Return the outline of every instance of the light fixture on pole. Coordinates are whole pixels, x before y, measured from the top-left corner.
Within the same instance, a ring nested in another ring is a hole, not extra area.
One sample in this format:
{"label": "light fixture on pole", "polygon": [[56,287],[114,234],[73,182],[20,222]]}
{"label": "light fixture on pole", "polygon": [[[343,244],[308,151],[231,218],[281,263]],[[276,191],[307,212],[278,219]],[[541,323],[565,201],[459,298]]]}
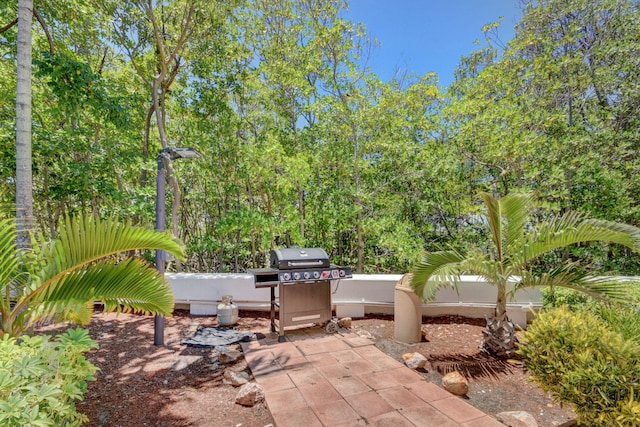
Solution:
{"label": "light fixture on pole", "polygon": [[[199,152],[192,148],[168,147],[160,150],[157,159],[157,176],[156,215],[156,231],[165,231],[165,201],[166,197],[165,182],[165,172],[164,163],[165,159],[172,160],[184,158],[198,158],[203,156]],[[164,345],[164,316],[158,315],[154,315],[154,345]],[[156,268],[162,276],[165,272],[165,251],[161,250],[156,250]]]}

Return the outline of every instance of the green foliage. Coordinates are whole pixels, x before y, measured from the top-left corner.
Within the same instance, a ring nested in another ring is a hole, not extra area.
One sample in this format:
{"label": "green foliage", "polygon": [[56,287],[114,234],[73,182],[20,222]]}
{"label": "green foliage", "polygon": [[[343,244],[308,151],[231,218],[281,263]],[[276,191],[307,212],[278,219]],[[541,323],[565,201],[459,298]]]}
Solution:
{"label": "green foliage", "polygon": [[[601,426],[636,426],[640,421],[640,402],[636,400],[640,394],[640,343],[638,339],[640,316],[637,311],[629,311],[622,315],[610,311],[607,320],[587,311],[572,312],[565,306],[540,313],[524,334],[523,342],[518,352],[525,357],[525,364],[533,379],[544,390],[550,392],[554,399],[573,406],[580,422],[586,425]],[[631,334],[619,332],[630,319],[634,319],[634,330]]]}
{"label": "green foliage", "polygon": [[[608,242],[623,245],[634,251],[640,251],[640,229],[625,224],[589,219],[570,212],[538,222],[532,222],[536,206],[532,195],[514,193],[498,199],[487,193],[480,193],[486,207],[486,213],[483,217],[487,234],[491,244],[485,247],[472,247],[466,251],[450,250],[427,252],[413,270],[411,285],[415,293],[427,301],[434,299],[438,289],[448,286],[456,286],[460,275],[467,273],[477,274],[497,288],[495,316],[499,322],[507,320],[506,305],[509,287],[514,294],[518,289],[530,287],[561,287],[573,289],[594,297],[627,302],[630,295],[627,284],[623,284],[616,277],[599,277],[579,267],[578,263],[567,260],[548,270],[532,270],[532,265],[538,258],[571,245],[592,242]],[[483,340],[483,348],[498,348],[507,346],[508,350],[515,349],[515,329],[508,337],[485,334]]]}
{"label": "green foliage", "polygon": [[0,426],[79,426],[88,420],[86,416],[76,411],[75,402],[82,400],[87,388],[87,382],[96,380],[93,374],[98,370],[82,354],[97,346],[85,330],[78,328],[69,330],[51,340],[49,336],[23,336],[19,339],[6,335],[0,339]]}
{"label": "green foliage", "polygon": [[[0,220],[0,310],[1,324],[0,335],[19,336],[27,328],[44,321],[72,320],[83,324],[89,321],[94,301],[102,301],[107,310],[170,314],[173,308],[173,294],[165,278],[147,264],[131,256],[134,251],[146,249],[162,249],[180,258],[184,256],[180,244],[167,234],[119,223],[111,220],[98,220],[91,217],[66,218],[65,225],[55,240],[51,241],[43,237],[32,240],[32,249],[18,250],[15,241],[16,231],[12,220]],[[125,252],[128,256],[118,257]]]}
{"label": "green foliage", "polygon": [[[167,194],[168,205],[179,199],[172,225],[189,248],[189,259],[182,267],[194,271],[240,271],[263,265],[272,246],[323,246],[337,263],[355,266],[366,272],[404,272],[425,251],[451,247],[460,252],[492,244],[479,227],[475,197],[479,190],[502,196],[516,191],[534,191],[550,210],[533,214],[541,218],[574,210],[589,217],[640,225],[639,133],[640,87],[640,10],[633,0],[545,0],[526,3],[514,39],[504,46],[496,35],[503,22],[498,17],[481,29],[490,45],[475,52],[463,52],[453,85],[443,92],[434,73],[417,76],[402,71],[386,82],[365,67],[374,45],[363,26],[345,19],[346,1],[319,0],[243,1],[168,0],[161,3],[109,0],[84,2],[38,2],[37,10],[48,32],[34,22],[33,130],[34,222],[41,232],[55,237],[66,215],[82,212],[129,219],[137,225],[154,223],[156,153],[165,143],[196,147],[206,155],[195,164],[176,162],[170,175],[178,180]],[[0,62],[0,187],[15,193],[15,25],[0,35],[5,61]],[[617,274],[640,273],[640,256],[618,245],[579,244],[537,258],[540,275],[569,260]],[[4,26],[16,17],[15,1],[0,4],[0,20]],[[153,105],[153,81],[158,76],[158,106]]]}
{"label": "green foliage", "polygon": [[595,305],[598,301],[581,292],[578,292],[570,289],[549,287],[541,289],[542,295],[543,309],[559,308],[557,307],[565,306],[573,311]]}

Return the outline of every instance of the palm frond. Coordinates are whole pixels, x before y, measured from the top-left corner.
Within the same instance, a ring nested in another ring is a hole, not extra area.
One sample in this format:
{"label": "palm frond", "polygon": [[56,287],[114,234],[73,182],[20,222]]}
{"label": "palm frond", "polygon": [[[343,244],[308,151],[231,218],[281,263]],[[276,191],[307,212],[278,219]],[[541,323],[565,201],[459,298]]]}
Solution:
{"label": "palm frond", "polygon": [[411,286],[415,293],[425,301],[433,300],[438,289],[447,286],[454,286],[457,290],[457,285],[461,272],[460,267],[460,263],[464,260],[464,256],[453,250],[428,253],[424,254],[422,259],[412,271]]}
{"label": "palm frond", "polygon": [[173,308],[173,293],[165,277],[140,260],[132,258],[118,263],[113,260],[102,261],[66,275],[55,283],[49,284],[39,300],[44,302],[74,300],[94,301],[99,300],[103,302],[107,310],[132,311],[148,314],[153,313],[169,315]]}
{"label": "palm frond", "polygon": [[184,252],[180,244],[167,234],[148,229],[122,224],[112,220],[101,220],[88,217],[72,218],[68,217],[56,240],[51,247],[44,246],[37,254],[40,262],[37,263],[41,280],[46,281],[56,276],[60,276],[80,267],[104,258],[134,250],[157,249],[166,251],[183,260]]}
{"label": "palm frond", "polygon": [[567,262],[545,273],[536,275],[530,272],[524,273],[514,290],[524,287],[561,287],[576,290],[598,299],[605,299],[618,302],[627,302],[629,295],[628,290],[623,282],[611,277],[603,276],[594,276],[579,269],[580,263],[576,262]]}
{"label": "palm frond", "polygon": [[640,251],[640,229],[630,225],[601,220],[585,219],[575,213],[569,213],[542,223],[535,233],[531,233],[522,251],[522,262],[526,263],[547,252],[573,244],[598,241],[621,244],[635,251]]}
{"label": "palm frond", "polygon": [[12,276],[16,274],[18,267],[18,259],[16,256],[17,249],[15,244],[16,238],[16,231],[14,221],[9,219],[0,220],[0,285],[2,288],[3,294],[3,298],[9,298],[5,291],[7,291],[8,287],[12,280]]}
{"label": "palm frond", "polygon": [[69,300],[47,301],[41,304],[32,304],[26,309],[17,314],[13,323],[13,330],[12,335],[16,336],[20,334],[26,329],[36,326],[67,321],[79,324],[87,324],[90,320],[93,310],[93,303],[75,299]]}
{"label": "palm frond", "polygon": [[533,195],[526,193],[513,193],[500,199],[500,204],[505,223],[504,230],[505,246],[510,249],[519,248],[524,240],[525,230],[526,225],[529,220],[533,203]]}
{"label": "palm frond", "polygon": [[501,221],[502,215],[500,201],[488,193],[482,192],[480,195],[486,204],[487,210],[487,223],[492,241],[496,250],[496,257],[501,260],[503,259],[503,242],[502,219]]}

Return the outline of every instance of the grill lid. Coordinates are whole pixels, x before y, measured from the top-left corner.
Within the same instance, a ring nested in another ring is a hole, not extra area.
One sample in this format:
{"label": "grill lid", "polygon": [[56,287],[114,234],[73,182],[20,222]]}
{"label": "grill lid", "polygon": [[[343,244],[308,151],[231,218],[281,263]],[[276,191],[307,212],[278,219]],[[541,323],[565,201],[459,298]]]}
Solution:
{"label": "grill lid", "polygon": [[282,269],[301,269],[314,267],[315,268],[330,267],[329,259],[325,251],[321,248],[283,248],[281,249],[272,249],[270,253],[270,262],[271,268]]}

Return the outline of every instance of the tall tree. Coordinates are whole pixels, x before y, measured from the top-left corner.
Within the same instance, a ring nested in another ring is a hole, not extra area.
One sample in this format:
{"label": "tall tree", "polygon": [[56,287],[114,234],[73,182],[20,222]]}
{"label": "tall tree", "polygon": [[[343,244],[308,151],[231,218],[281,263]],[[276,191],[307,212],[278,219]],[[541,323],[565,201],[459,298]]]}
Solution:
{"label": "tall tree", "polygon": [[31,114],[32,35],[33,0],[19,0],[18,5],[17,69],[16,104],[16,174],[15,178],[16,192],[16,214],[18,221],[18,241],[20,246],[28,245],[29,241],[28,232],[31,228],[33,218],[32,167]]}

